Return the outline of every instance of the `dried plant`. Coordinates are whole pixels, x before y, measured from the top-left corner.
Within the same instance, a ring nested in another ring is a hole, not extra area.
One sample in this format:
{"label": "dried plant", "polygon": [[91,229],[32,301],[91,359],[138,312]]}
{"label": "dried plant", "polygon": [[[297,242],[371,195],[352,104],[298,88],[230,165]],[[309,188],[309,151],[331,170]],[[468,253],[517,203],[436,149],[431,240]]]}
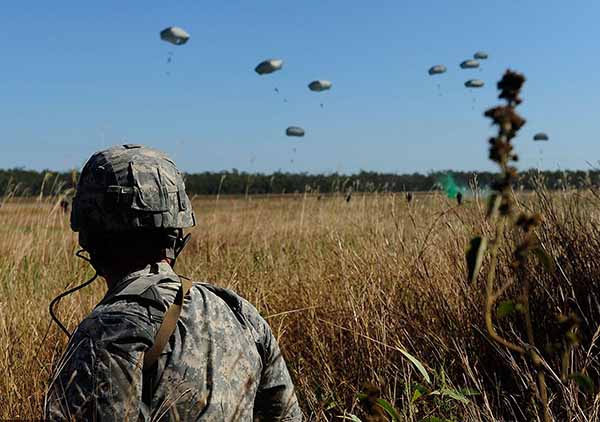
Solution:
{"label": "dried plant", "polygon": [[[519,160],[514,151],[513,141],[526,121],[516,112],[516,107],[521,103],[520,92],[526,78],[521,74],[508,70],[496,86],[500,91],[499,98],[505,100],[505,104],[488,109],[484,114],[498,130],[497,135],[489,140],[490,147],[489,158],[500,166],[500,174],[493,186],[494,191],[490,198],[487,215],[488,219],[494,223],[495,231],[493,236],[489,241],[484,237],[478,237],[471,240],[471,246],[467,254],[470,281],[475,282],[485,254],[489,254],[489,265],[486,276],[485,303],[485,324],[488,334],[496,343],[527,358],[536,370],[537,381],[535,387],[535,394],[542,409],[545,421],[552,421],[545,372],[548,367],[536,345],[536,336],[530,304],[531,288],[530,277],[523,276],[527,270],[527,261],[531,255],[536,255],[547,268],[552,268],[552,259],[540,245],[536,233],[541,224],[542,218],[540,214],[517,212],[512,185],[517,179],[517,169],[511,164]],[[559,320],[566,328],[564,337],[567,341],[563,344],[562,370],[563,380],[567,377],[570,352],[578,343],[577,331],[578,319],[574,313],[567,317],[560,315]],[[513,250],[510,268],[513,274],[502,284],[497,286],[496,273],[501,247],[507,236],[509,230],[518,240]],[[512,340],[499,333],[494,322],[494,316],[503,317],[513,312],[520,315],[524,324],[525,337]],[[511,292],[515,299],[504,300],[498,306],[498,301]]]}

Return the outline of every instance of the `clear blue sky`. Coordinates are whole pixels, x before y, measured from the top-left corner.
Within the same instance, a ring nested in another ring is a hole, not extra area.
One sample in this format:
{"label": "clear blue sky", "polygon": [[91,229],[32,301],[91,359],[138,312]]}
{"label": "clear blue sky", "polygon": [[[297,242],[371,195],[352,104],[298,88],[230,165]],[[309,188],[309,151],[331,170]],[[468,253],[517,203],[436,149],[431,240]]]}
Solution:
{"label": "clear blue sky", "polygon": [[[481,112],[497,102],[495,84],[507,66],[527,74],[522,112],[528,121],[516,145],[524,167],[563,168],[586,168],[600,159],[600,108],[599,1],[522,1],[440,0],[400,1],[312,0],[200,1],[39,1],[3,2],[0,19],[2,63],[0,70],[0,168],[16,167],[61,169],[79,168],[93,151],[122,142],[147,144],[167,151],[186,172],[235,168],[253,171],[351,171],[366,170],[408,172],[441,169],[493,169],[487,160],[487,138],[491,131]],[[181,26],[191,34],[190,42],[175,47],[160,40],[158,31],[170,25]],[[252,70],[260,60],[273,57],[285,59],[282,71],[260,77]],[[491,54],[480,70],[461,70],[457,65],[480,49]],[[305,87],[313,78],[333,81],[332,91],[316,94]],[[306,128],[305,139],[286,138],[283,131],[291,124]],[[487,86],[471,92],[462,85],[468,78],[482,78]],[[436,78],[426,74],[429,67],[438,63],[447,65],[449,72]],[[542,145],[530,140],[536,131],[547,131],[552,141]],[[167,64],[168,53],[173,51],[173,62]]]}

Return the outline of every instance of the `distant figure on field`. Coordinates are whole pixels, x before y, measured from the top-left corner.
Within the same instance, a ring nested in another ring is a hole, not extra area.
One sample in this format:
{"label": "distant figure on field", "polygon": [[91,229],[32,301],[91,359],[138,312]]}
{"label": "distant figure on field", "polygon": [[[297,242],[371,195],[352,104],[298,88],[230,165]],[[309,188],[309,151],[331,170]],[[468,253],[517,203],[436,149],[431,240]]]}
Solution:
{"label": "distant figure on field", "polygon": [[463,196],[461,192],[458,192],[456,196],[456,199],[459,206],[462,204]]}
{"label": "distant figure on field", "polygon": [[351,201],[352,197],[352,191],[351,189],[347,191],[346,197],[345,199],[348,204]]}
{"label": "distant figure on field", "polygon": [[410,204],[411,203],[413,199],[413,195],[412,192],[408,192],[406,195],[406,199],[408,204]]}
{"label": "distant figure on field", "polygon": [[123,145],[95,153],[83,168],[72,205],[71,228],[79,234],[79,243],[89,254],[96,276],[81,286],[91,283],[99,274],[106,280],[108,291],[102,300],[75,330],[51,380],[45,403],[45,420],[147,421],[302,421],[302,416],[289,373],[271,328],[252,305],[230,290],[180,277],[173,270],[176,260],[190,237],[182,232],[197,222],[181,174],[172,161],[161,152],[138,145]]}
{"label": "distant figure on field", "polygon": [[64,198],[63,198],[60,203],[60,206],[63,212],[66,214],[69,212],[69,208],[70,206],[69,201]]}

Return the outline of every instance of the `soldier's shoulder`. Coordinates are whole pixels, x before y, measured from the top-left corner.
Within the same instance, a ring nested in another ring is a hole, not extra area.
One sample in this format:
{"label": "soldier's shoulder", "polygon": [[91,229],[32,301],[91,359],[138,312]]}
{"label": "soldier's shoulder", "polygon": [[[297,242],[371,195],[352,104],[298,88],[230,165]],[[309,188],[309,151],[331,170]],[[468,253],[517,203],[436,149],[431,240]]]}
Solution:
{"label": "soldier's shoulder", "polygon": [[243,318],[245,322],[249,323],[260,335],[264,335],[267,324],[266,322],[254,305],[234,291],[223,287],[217,286],[213,284],[203,282],[201,283],[197,283],[200,287],[205,289],[217,296],[222,300],[238,315]]}
{"label": "soldier's shoulder", "polygon": [[131,337],[152,339],[154,330],[151,316],[148,311],[147,307],[134,301],[122,300],[99,305],[80,323],[75,332],[74,335],[78,337],[87,337],[97,341],[115,341],[120,338]]}

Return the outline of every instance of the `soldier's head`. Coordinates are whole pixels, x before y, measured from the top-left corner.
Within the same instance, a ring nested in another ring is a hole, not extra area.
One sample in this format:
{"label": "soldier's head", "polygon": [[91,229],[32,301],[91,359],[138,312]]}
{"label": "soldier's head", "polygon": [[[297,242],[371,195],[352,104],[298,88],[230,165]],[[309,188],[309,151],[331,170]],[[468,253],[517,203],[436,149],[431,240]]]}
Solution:
{"label": "soldier's head", "polygon": [[183,178],[173,161],[162,152],[139,145],[124,145],[113,147],[93,154],[82,170],[71,209],[71,228],[79,234],[79,243],[90,255],[92,264],[99,274],[105,276],[121,272],[132,271],[165,259],[174,261],[185,244],[183,229],[195,225],[195,218],[190,201],[186,193]]}

